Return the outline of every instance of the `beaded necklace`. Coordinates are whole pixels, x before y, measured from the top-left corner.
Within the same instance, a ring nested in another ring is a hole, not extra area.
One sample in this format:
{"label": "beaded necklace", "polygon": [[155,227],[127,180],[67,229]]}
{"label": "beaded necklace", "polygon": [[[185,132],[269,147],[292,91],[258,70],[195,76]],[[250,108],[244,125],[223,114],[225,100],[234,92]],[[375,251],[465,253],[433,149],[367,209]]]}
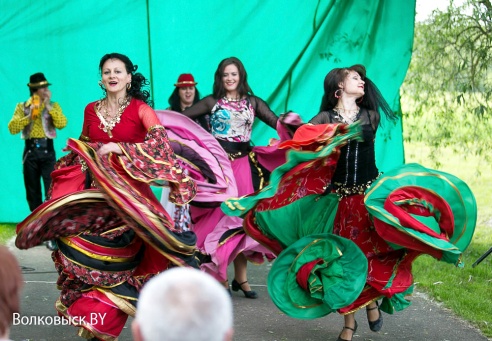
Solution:
{"label": "beaded necklace", "polygon": [[225,96],[223,97],[226,102],[236,102],[241,101],[241,98],[238,97],[234,98],[229,98]]}
{"label": "beaded necklace", "polygon": [[359,112],[360,114],[360,108],[358,107],[354,110],[348,110],[344,108],[340,107],[336,107],[332,110],[337,114],[336,118],[341,122],[347,124],[351,124],[358,120],[360,117]]}

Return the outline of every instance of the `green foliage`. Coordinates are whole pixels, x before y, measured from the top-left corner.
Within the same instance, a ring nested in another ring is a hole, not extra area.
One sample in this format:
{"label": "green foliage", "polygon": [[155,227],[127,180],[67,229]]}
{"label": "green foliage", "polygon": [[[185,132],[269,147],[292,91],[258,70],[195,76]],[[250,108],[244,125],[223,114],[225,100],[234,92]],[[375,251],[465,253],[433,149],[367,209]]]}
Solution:
{"label": "green foliage", "polygon": [[[464,268],[457,268],[450,264],[439,262],[429,256],[421,256],[414,263],[413,272],[417,290],[426,292],[433,300],[440,302],[446,307],[451,309],[454,313],[468,321],[480,329],[487,337],[492,337],[492,297],[490,293],[492,289],[492,255],[490,255],[477,266],[472,268],[473,263],[492,246],[492,206],[490,202],[490,185],[492,181],[492,169],[484,167],[478,176],[476,172],[478,165],[483,162],[480,157],[470,156],[465,161],[461,154],[454,153],[452,147],[442,148],[437,158],[441,160],[438,169],[452,174],[464,180],[471,188],[476,198],[478,207],[478,215],[477,226],[471,243],[463,255]],[[434,163],[430,158],[432,149],[422,143],[406,143],[405,148],[407,162],[417,162],[425,166]]]}
{"label": "green foliage", "polygon": [[491,117],[492,101],[492,69],[492,8],[490,0],[468,0],[461,6],[457,6],[451,1],[446,11],[435,10],[426,22],[416,23],[412,59],[408,73],[402,88],[402,102],[404,119],[413,118],[413,125],[407,128],[416,131],[406,135],[407,141],[423,141],[436,150],[442,147],[451,146],[457,151],[485,156],[487,162],[492,163],[488,152],[492,147],[492,121]]}
{"label": "green foliage", "polygon": [[14,237],[15,235],[16,224],[0,224],[0,244],[2,245],[6,245],[8,241]]}

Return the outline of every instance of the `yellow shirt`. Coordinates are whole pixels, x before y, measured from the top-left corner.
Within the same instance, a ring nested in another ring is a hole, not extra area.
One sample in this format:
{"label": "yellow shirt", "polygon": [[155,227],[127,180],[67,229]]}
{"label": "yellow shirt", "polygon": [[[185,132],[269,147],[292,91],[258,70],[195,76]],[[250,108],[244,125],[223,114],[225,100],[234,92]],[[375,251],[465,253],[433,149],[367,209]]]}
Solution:
{"label": "yellow shirt", "polygon": [[[24,109],[25,103],[18,103],[15,109],[14,114],[11,120],[8,125],[9,130],[11,134],[16,134],[22,131],[32,120],[27,116],[25,116]],[[49,113],[52,116],[54,128],[61,129],[65,127],[67,123],[67,119],[63,113],[61,108],[57,102],[51,102],[52,107]],[[42,124],[41,114],[40,116],[34,120],[31,132],[29,138],[42,138],[46,137]],[[42,103],[40,107],[40,113],[42,113],[44,109],[44,103]],[[26,104],[30,105],[30,99]]]}

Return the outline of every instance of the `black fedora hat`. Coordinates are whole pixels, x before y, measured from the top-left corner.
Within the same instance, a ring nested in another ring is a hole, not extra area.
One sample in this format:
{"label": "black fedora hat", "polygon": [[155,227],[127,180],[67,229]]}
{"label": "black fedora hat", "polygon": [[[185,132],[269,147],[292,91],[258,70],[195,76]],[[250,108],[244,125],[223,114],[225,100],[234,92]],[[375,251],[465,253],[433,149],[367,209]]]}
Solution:
{"label": "black fedora hat", "polygon": [[46,87],[52,84],[46,80],[46,79],[43,73],[38,72],[30,76],[30,82],[27,84],[29,88],[35,89],[40,88]]}

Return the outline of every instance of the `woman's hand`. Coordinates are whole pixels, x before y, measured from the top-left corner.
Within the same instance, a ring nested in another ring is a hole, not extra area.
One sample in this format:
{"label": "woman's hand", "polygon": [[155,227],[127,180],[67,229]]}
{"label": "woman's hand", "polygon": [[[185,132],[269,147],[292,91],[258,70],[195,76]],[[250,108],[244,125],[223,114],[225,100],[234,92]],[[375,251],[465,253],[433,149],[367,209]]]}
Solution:
{"label": "woman's hand", "polygon": [[300,115],[294,112],[290,111],[287,112],[279,116],[279,120],[282,125],[286,127],[291,137],[293,136],[295,132],[300,126],[304,124],[304,123],[300,117]]}
{"label": "woman's hand", "polygon": [[122,151],[118,144],[113,142],[109,142],[111,143],[104,144],[97,152],[98,156],[101,156],[99,157],[106,155],[110,153],[122,154]]}

